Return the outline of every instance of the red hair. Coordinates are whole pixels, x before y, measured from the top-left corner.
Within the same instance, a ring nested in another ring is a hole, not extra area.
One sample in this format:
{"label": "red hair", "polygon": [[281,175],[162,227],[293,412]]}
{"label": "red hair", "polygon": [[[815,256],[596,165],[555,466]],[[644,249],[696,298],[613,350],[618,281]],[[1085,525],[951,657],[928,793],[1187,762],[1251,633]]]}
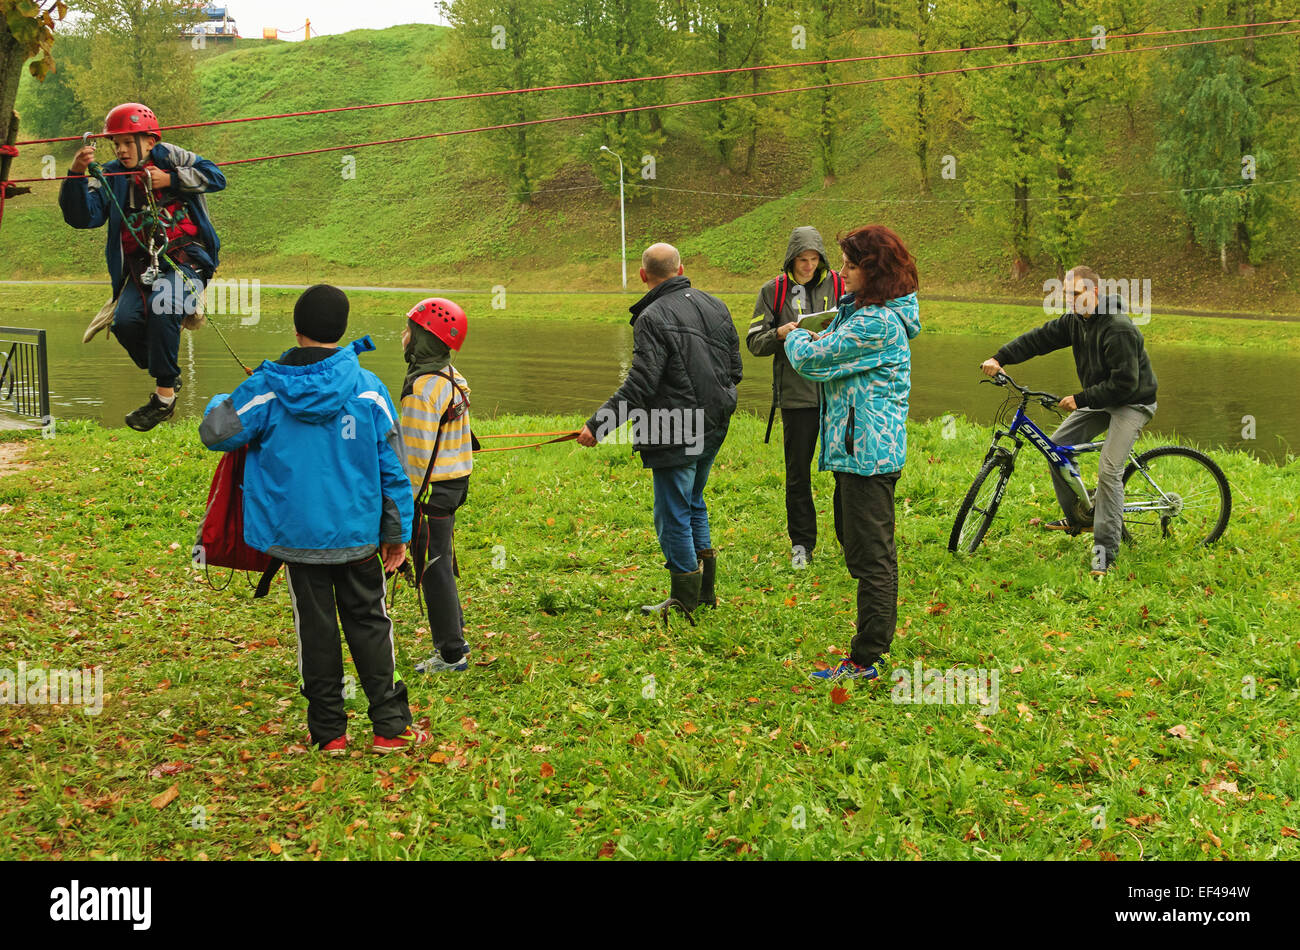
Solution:
{"label": "red hair", "polygon": [[851,230],[847,235],[836,238],[845,257],[864,272],[867,286],[855,295],[855,301],[859,306],[882,305],[888,300],[914,293],[919,285],[915,260],[898,235],[884,225],[868,225]]}

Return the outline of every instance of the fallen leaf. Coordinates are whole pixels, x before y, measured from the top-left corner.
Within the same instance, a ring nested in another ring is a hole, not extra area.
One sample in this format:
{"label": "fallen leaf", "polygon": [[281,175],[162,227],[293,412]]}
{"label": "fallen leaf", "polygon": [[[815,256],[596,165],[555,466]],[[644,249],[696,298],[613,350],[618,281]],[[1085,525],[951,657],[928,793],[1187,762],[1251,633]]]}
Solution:
{"label": "fallen leaf", "polygon": [[834,686],[831,691],[831,698],[834,704],[843,704],[849,699],[849,693],[848,689],[842,686]]}
{"label": "fallen leaf", "polygon": [[687,734],[693,734],[697,732],[697,728],[693,722],[687,721],[682,725],[682,731]]}
{"label": "fallen leaf", "polygon": [[268,839],[268,848],[273,855],[279,855],[282,851],[282,847],[275,839]]}
{"label": "fallen leaf", "polygon": [[948,611],[948,605],[943,602],[935,602],[937,603],[932,603],[925,608],[928,615],[940,615]]}
{"label": "fallen leaf", "polygon": [[540,767],[539,772],[542,779],[553,777],[555,773],[554,767],[549,762],[543,762]]}
{"label": "fallen leaf", "polygon": [[616,846],[614,840],[606,840],[601,846],[598,852],[597,858],[612,858],[616,851]]}
{"label": "fallen leaf", "polygon": [[179,796],[179,790],[178,785],[174,784],[169,788],[152,799],[150,803],[153,808],[157,809],[161,809],[167,806]]}
{"label": "fallen leaf", "polygon": [[1281,834],[1283,837],[1300,838],[1300,832],[1289,827],[1283,826],[1281,829]]}
{"label": "fallen leaf", "polygon": [[318,793],[323,791],[325,787],[325,776],[321,775],[310,785],[310,791],[314,793]]}
{"label": "fallen leaf", "polygon": [[1180,724],[1167,730],[1168,734],[1177,738],[1188,738],[1187,726]]}

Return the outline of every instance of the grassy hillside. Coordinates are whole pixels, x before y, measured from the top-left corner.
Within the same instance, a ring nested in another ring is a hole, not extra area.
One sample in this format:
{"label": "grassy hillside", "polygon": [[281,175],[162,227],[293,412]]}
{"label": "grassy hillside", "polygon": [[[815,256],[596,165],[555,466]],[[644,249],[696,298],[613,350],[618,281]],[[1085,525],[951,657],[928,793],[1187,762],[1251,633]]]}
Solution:
{"label": "grassy hillside", "polygon": [[[228,190],[210,202],[224,242],[222,276],[288,282],[323,280],[347,283],[607,290],[618,288],[618,198],[601,188],[586,163],[559,164],[528,205],[505,195],[509,188],[486,169],[484,151],[502,145],[495,132],[358,150],[355,179],[344,180],[340,152],[231,167]],[[686,252],[688,267],[700,281],[720,290],[748,291],[777,266],[791,226],[813,223],[827,236],[867,221],[887,222],[902,233],[918,256],[925,292],[1036,299],[1049,270],[1043,267],[1017,283],[1010,280],[1010,255],[996,235],[968,222],[952,199],[962,199],[963,182],[935,180],[934,195],[919,201],[912,159],[892,145],[874,118],[844,132],[845,166],[834,185],[822,184],[810,143],[787,137],[783,122],[764,130],[762,154],[750,176],[720,172],[711,154],[682,134],[683,113],[664,113],[670,139],[658,159],[657,187],[628,207],[628,247],[632,258],[651,240],[673,240]],[[203,114],[217,118],[434,96],[459,91],[442,60],[448,30],[426,24],[321,37],[308,43],[257,43],[209,54],[198,67]],[[1248,278],[1220,275],[1217,262],[1189,245],[1167,196],[1154,195],[1118,202],[1090,259],[1105,273],[1152,279],[1155,305],[1300,313],[1300,290],[1291,256],[1279,256]],[[174,140],[219,161],[472,126],[477,118],[465,104],[449,103],[218,127],[177,133]],[[0,277],[102,277],[102,232],[75,233],[61,222],[54,186],[37,186],[36,193],[8,204],[0,237]],[[1127,120],[1101,123],[1119,191],[1149,191],[1161,187],[1150,167],[1150,114],[1130,129]],[[40,175],[41,147],[28,147],[15,165],[13,177]],[[962,152],[959,140],[936,143],[935,156]],[[541,134],[558,145],[570,126],[558,125]],[[70,145],[52,150],[63,168],[73,149]],[[1294,248],[1298,234],[1286,234],[1277,246]],[[562,104],[547,102],[541,114],[562,113]]]}

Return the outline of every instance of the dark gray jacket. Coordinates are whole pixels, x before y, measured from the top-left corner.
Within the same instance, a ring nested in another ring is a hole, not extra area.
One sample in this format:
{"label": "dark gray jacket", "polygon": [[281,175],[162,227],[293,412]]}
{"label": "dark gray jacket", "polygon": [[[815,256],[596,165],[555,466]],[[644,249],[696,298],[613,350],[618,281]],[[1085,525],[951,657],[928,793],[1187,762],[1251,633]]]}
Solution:
{"label": "dark gray jacket", "polygon": [[1112,296],[1093,314],[1086,318],[1070,312],[1020,336],[1002,346],[993,357],[1003,366],[1012,365],[1068,346],[1072,347],[1077,374],[1084,388],[1074,396],[1078,408],[1105,409],[1128,405],[1150,405],[1156,402],[1157,380],[1144,347],[1144,337],[1124,311],[1121,298]]}
{"label": "dark gray jacket", "polygon": [[719,299],[693,288],[685,276],[675,276],[656,286],[631,307],[634,338],[633,363],[621,386],[586,423],[599,440],[625,422],[632,422],[633,449],[640,452],[645,468],[684,466],[705,452],[715,452],[725,438],[737,401],[737,384],[743,379],[738,335],[728,308]]}
{"label": "dark gray jacket", "polygon": [[825,256],[824,246],[819,232],[814,227],[797,227],[791,233],[782,270],[791,281],[780,314],[775,313],[777,277],[769,281],[760,289],[745,343],[753,355],[773,357],[773,400],[782,409],[817,408],[819,404],[819,384],[803,378],[791,367],[775,328],[797,319],[795,283],[790,277],[795,257],[807,250],[816,250],[821,257],[821,262],[810,283],[806,284],[803,313],[817,312],[835,308],[837,304],[834,276]]}

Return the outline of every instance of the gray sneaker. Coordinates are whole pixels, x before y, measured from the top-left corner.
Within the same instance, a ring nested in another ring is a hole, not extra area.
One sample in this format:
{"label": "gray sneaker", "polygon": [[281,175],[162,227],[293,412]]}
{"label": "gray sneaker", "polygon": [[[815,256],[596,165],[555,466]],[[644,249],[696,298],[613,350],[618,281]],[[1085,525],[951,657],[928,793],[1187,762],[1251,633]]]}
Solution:
{"label": "gray sneaker", "polygon": [[456,663],[449,663],[443,659],[440,653],[436,652],[414,666],[415,671],[420,673],[462,672],[467,670],[470,652],[468,649]]}

